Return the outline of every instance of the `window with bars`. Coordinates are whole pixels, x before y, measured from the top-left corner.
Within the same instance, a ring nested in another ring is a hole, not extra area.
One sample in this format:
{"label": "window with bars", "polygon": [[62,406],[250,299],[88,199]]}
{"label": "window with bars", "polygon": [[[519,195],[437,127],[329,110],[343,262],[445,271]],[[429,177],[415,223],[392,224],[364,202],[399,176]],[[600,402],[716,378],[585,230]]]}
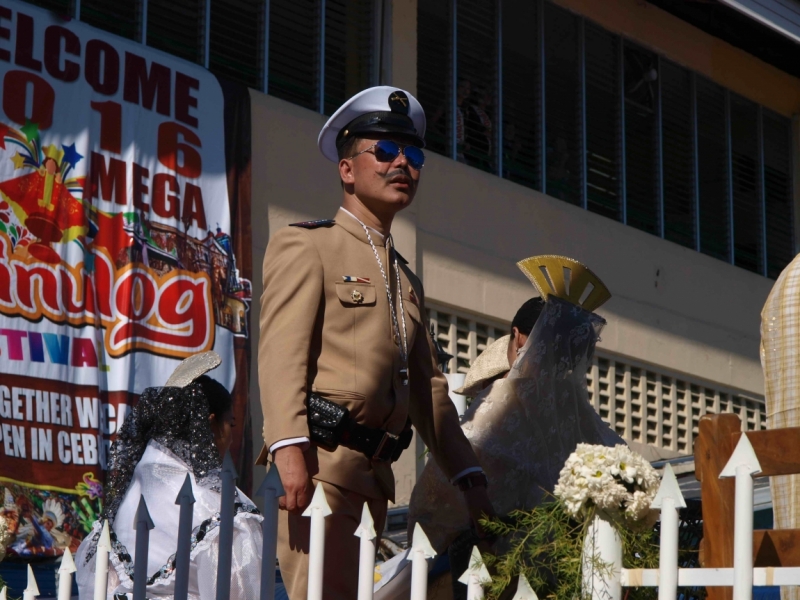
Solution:
{"label": "window with bars", "polygon": [[128,39],[141,40],[141,6],[139,2],[118,2],[112,3],[105,0],[82,0],[80,7],[80,17],[81,21],[98,28]]}
{"label": "window with bars", "polygon": [[620,84],[621,76],[618,64],[621,42],[616,36],[590,23],[585,24],[586,151],[586,178],[587,208],[591,211],[620,221],[622,212],[620,185],[621,181],[622,149],[620,134],[615,124],[619,122],[621,89]]}
{"label": "window with bars", "polygon": [[581,204],[582,190],[581,164],[582,156],[581,118],[582,106],[580,89],[581,81],[580,19],[570,12],[547,3],[544,10],[545,28],[544,40],[545,98],[545,108],[547,117],[545,121],[546,172],[546,191],[550,195],[573,204]]}
{"label": "window with bars", "polygon": [[[588,399],[603,420],[625,439],[684,454],[692,454],[700,417],[708,413],[734,413],[739,415],[746,430],[766,429],[765,405],[763,398],[746,396],[738,392],[685,377],[679,377],[661,370],[597,349],[587,374]],[[431,326],[438,341],[453,357],[449,366],[451,372],[467,373],[471,363],[491,343],[508,332],[509,324],[477,317],[449,307],[440,307],[429,301],[429,314]]]}
{"label": "window with bars", "polygon": [[268,93],[324,114],[332,114],[347,98],[376,83],[378,47],[379,16],[375,0],[270,0],[269,29]]}
{"label": "window with bars", "polygon": [[626,173],[626,218],[629,225],[654,234],[660,233],[659,202],[659,185],[660,181],[659,164],[659,123],[660,106],[658,61],[656,55],[638,46],[624,42],[624,126]]}
{"label": "window with bars", "polygon": [[531,43],[531,29],[538,30],[543,21],[536,2],[528,2],[520,5],[515,19],[502,19],[502,150],[502,176],[516,182],[537,189],[541,188],[540,158],[542,151],[540,142],[542,126],[540,108],[542,104],[541,86],[534,84],[542,75],[541,62],[542,50],[540,44]]}
{"label": "window with bars", "polygon": [[661,147],[663,171],[663,202],[664,238],[693,249],[696,245],[694,200],[695,194],[694,166],[695,154],[693,129],[694,119],[692,97],[692,74],[678,65],[666,60],[660,60],[661,91]]}
{"label": "window with bars", "polygon": [[209,47],[209,69],[223,78],[241,83],[252,88],[260,88],[264,65],[262,50],[264,46],[265,6],[264,0],[213,0],[211,4],[211,21]]}
{"label": "window with bars", "polygon": [[195,63],[202,63],[204,59],[205,15],[206,5],[205,1],[197,0],[147,0],[147,26],[146,41],[147,45],[161,50]]}
{"label": "window with bars", "polygon": [[[666,239],[763,275],[775,278],[792,257],[795,249],[791,156],[791,121],[727,90],[649,50],[545,0],[496,0],[476,6],[475,0],[432,0],[418,3],[418,87],[420,100],[431,117],[428,148]],[[462,126],[461,99],[471,94],[477,80],[482,88],[494,84],[491,96],[496,100],[493,134],[501,149],[487,164],[463,149],[471,134],[469,121]]]}
{"label": "window with bars", "polygon": [[703,78],[697,76],[695,98],[697,115],[696,126],[699,200],[698,206],[700,237],[700,251],[711,256],[730,262],[730,222],[728,191],[728,175],[729,171],[726,93],[722,87]]}
{"label": "window with bars", "polygon": [[[114,34],[137,41],[207,67],[220,77],[262,90],[288,101],[325,114],[331,114],[350,96],[377,83],[382,13],[382,4],[375,0],[134,0],[127,2],[104,0],[29,0],[33,4],[67,15],[78,16],[81,21]],[[489,85],[485,89],[491,91],[497,86]]]}
{"label": "window with bars", "polygon": [[26,0],[31,4],[56,12],[57,14],[68,15],[72,13],[72,0]]}

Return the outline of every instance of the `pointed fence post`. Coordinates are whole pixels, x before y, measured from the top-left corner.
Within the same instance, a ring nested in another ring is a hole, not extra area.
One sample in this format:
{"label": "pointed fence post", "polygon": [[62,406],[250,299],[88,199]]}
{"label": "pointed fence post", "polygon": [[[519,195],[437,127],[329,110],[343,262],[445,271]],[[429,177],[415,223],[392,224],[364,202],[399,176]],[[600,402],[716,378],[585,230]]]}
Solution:
{"label": "pointed fence post", "polygon": [[107,519],[103,523],[100,537],[96,549],[95,570],[94,593],[93,600],[106,600],[107,596],[109,554],[111,550],[111,546],[109,526]]}
{"label": "pointed fence post", "polygon": [[135,527],[136,533],[135,550],[134,573],[133,600],[146,600],[146,590],[148,575],[149,537],[149,531],[155,527],[148,510],[146,502],[142,494],[135,518]]}
{"label": "pointed fence post", "polygon": [[234,507],[235,499],[235,481],[238,476],[229,450],[224,457],[221,474],[222,485],[221,490],[220,531],[218,539],[219,547],[216,600],[229,600],[232,564]]}
{"label": "pointed fence post", "polygon": [[278,520],[278,498],[285,495],[285,491],[282,485],[277,466],[273,462],[256,495],[263,497],[264,509],[262,527],[263,544],[262,549],[262,562],[260,600],[274,600],[275,592],[275,574]]}
{"label": "pointed fence post", "polygon": [[27,572],[27,586],[23,593],[23,600],[34,600],[38,597],[40,593],[38,588],[37,583],[30,565],[28,565]]}
{"label": "pointed fence post", "polygon": [[374,587],[375,577],[374,573],[375,565],[376,548],[375,543],[376,534],[373,518],[366,502],[363,505],[361,522],[354,535],[360,538],[360,553],[359,568],[358,591],[357,600],[372,600]]}
{"label": "pointed fence post", "polygon": [[458,581],[463,584],[467,585],[467,600],[479,600],[484,598],[483,586],[491,582],[491,577],[485,565],[477,546],[473,546],[469,565],[467,569],[461,576]]}
{"label": "pointed fence post", "polygon": [[512,600],[539,600],[537,595],[531,587],[526,577],[522,573],[519,576],[517,591]]}
{"label": "pointed fence post", "polygon": [[77,571],[70,549],[66,548],[62,557],[61,565],[58,570],[58,585],[57,600],[70,600],[72,596],[72,574]]}
{"label": "pointed fence post", "polygon": [[720,478],[735,477],[735,510],[734,533],[734,573],[733,600],[751,600],[753,584],[753,475],[759,473],[762,469],[746,433],[742,433],[738,443],[725,467],[720,474]]}
{"label": "pointed fence post", "polygon": [[0,600],[7,600],[7,588],[5,585],[0,591]]}
{"label": "pointed fence post", "polygon": [[175,563],[176,572],[175,577],[175,583],[174,600],[187,600],[190,564],[191,541],[193,517],[193,506],[195,499],[192,489],[191,475],[187,472],[185,480],[174,503],[180,506],[178,536]]}
{"label": "pointed fence post", "polygon": [[659,573],[659,600],[673,600],[677,597],[678,577],[678,548],[679,526],[678,509],[687,507],[671,465],[666,464],[659,489],[651,505],[654,509],[660,509],[661,514]]}
{"label": "pointed fence post", "polygon": [[414,529],[412,540],[412,545],[407,560],[412,561],[411,590],[410,600],[426,600],[427,596],[427,584],[428,570],[427,559],[435,557],[436,553],[432,547],[427,537],[419,523],[416,523]]}
{"label": "pointed fence post", "polygon": [[309,558],[307,595],[307,600],[321,600],[323,591],[323,579],[325,544],[325,529],[324,518],[333,513],[327,502],[322,483],[318,482],[311,502],[302,515],[311,519],[310,530]]}

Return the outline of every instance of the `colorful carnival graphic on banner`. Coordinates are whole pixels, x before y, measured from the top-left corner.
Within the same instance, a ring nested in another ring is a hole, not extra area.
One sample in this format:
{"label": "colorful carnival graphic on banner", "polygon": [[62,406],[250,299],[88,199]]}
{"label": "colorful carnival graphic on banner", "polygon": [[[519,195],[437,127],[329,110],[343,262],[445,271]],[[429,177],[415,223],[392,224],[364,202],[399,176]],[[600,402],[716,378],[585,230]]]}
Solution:
{"label": "colorful carnival graphic on banner", "polygon": [[246,335],[250,283],[240,278],[233,255],[224,150],[223,97],[218,81],[202,68],[23,3],[2,1],[0,5],[0,79],[3,85],[0,118],[0,486],[4,514],[17,533],[8,551],[17,556],[58,555],[68,546],[74,550],[101,508],[103,474],[114,433],[144,387],[162,385],[182,358],[214,348],[224,361],[212,375],[232,390],[235,380],[234,337]]}

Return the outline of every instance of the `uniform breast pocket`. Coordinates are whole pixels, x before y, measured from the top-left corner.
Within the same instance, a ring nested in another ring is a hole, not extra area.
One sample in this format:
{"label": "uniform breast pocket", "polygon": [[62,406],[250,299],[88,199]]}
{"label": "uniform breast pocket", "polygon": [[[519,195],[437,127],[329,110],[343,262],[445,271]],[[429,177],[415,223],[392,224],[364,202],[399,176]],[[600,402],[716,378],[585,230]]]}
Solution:
{"label": "uniform breast pocket", "polygon": [[341,303],[345,306],[357,307],[358,306],[374,306],[376,303],[376,289],[373,284],[359,283],[336,282],[336,289],[337,295]]}

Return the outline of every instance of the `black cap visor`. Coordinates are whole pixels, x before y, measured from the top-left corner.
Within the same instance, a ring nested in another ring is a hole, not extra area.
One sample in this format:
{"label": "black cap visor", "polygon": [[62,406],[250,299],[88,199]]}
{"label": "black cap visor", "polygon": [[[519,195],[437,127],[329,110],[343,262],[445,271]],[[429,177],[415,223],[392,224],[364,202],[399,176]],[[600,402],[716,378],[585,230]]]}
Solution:
{"label": "black cap visor", "polygon": [[425,148],[424,139],[418,135],[412,121],[408,116],[390,112],[373,112],[358,117],[352,121],[339,132],[336,142],[337,148],[341,147],[347,140],[356,137],[367,137],[371,134],[386,134],[387,137],[398,138],[420,148]]}

